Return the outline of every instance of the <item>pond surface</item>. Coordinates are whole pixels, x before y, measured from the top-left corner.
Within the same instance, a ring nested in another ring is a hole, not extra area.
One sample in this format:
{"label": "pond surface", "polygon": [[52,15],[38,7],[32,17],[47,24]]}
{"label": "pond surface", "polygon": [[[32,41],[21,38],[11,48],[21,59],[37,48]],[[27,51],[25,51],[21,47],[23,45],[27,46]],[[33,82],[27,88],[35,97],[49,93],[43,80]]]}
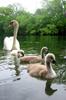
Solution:
{"label": "pond surface", "polygon": [[39,79],[29,76],[29,75],[26,70],[21,70],[22,66],[26,66],[24,65],[20,65],[20,67],[18,68],[15,67],[13,59],[11,59],[11,56],[2,50],[3,46],[3,40],[1,37],[0,46],[0,100],[60,100],[58,99],[62,100],[66,100],[66,37],[50,36],[27,36],[23,37],[18,37],[19,42],[20,40],[21,49],[23,49],[24,50],[26,54],[40,54],[40,51],[43,46],[47,46],[48,47],[50,52],[54,53],[56,56],[57,64],[58,65],[54,67],[54,71],[55,70],[57,74],[57,78],[53,80],[43,80]]}

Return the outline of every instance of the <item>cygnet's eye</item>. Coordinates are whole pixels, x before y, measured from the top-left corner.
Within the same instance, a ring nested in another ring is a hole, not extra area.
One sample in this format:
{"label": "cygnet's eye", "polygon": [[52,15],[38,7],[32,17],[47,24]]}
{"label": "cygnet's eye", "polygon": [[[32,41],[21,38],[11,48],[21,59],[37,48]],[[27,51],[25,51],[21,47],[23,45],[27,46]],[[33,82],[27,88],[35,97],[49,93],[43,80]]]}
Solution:
{"label": "cygnet's eye", "polygon": [[53,60],[54,60],[52,56],[50,57],[52,61]]}

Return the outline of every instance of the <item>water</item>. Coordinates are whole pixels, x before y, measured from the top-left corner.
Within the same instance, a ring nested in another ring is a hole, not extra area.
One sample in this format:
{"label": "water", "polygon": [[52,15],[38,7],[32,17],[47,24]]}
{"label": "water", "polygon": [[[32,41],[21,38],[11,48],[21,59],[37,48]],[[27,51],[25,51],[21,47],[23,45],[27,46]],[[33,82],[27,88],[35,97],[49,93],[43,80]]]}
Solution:
{"label": "water", "polygon": [[18,37],[19,41],[20,41],[21,49],[23,49],[24,50],[26,54],[39,54],[41,49],[43,46],[47,46],[48,47],[50,52],[54,53],[56,56],[57,64],[58,65],[54,66],[54,70],[55,70],[57,74],[57,78],[53,80],[45,80],[39,79],[29,76],[29,75],[26,70],[22,70],[21,68],[26,65],[21,65],[20,68],[17,68],[14,64],[14,62],[10,55],[4,52],[3,53],[2,47],[3,49],[3,39],[1,38],[2,40],[0,42],[1,46],[0,44],[0,100],[60,100],[58,99],[62,100],[66,100],[66,37],[50,36],[41,36],[43,37],[38,36],[34,37],[35,36],[28,37],[30,36],[25,36],[27,37]]}

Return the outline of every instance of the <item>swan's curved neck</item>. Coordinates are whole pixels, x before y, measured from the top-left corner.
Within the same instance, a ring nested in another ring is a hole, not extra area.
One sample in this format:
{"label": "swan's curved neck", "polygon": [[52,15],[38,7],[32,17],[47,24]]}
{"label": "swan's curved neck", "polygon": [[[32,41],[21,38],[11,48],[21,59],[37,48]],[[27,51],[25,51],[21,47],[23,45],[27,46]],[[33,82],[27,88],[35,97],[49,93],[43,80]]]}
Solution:
{"label": "swan's curved neck", "polygon": [[19,26],[17,24],[14,28],[14,32],[13,43],[12,50],[15,50],[16,48],[16,41],[18,30]]}
{"label": "swan's curved neck", "polygon": [[14,28],[14,34],[17,38],[18,28],[19,30],[19,25],[16,25]]}

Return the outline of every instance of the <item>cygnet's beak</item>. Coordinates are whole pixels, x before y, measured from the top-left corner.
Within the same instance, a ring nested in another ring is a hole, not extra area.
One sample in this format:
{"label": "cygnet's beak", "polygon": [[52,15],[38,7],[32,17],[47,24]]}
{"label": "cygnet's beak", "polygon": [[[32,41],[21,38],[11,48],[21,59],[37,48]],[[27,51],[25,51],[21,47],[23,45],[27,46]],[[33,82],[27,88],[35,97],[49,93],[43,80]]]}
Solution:
{"label": "cygnet's beak", "polygon": [[24,56],[24,53],[22,52],[18,52],[18,56],[19,58]]}
{"label": "cygnet's beak", "polygon": [[22,58],[24,56],[24,52],[21,52]]}
{"label": "cygnet's beak", "polygon": [[52,63],[55,64],[56,64],[56,60],[53,60]]}

